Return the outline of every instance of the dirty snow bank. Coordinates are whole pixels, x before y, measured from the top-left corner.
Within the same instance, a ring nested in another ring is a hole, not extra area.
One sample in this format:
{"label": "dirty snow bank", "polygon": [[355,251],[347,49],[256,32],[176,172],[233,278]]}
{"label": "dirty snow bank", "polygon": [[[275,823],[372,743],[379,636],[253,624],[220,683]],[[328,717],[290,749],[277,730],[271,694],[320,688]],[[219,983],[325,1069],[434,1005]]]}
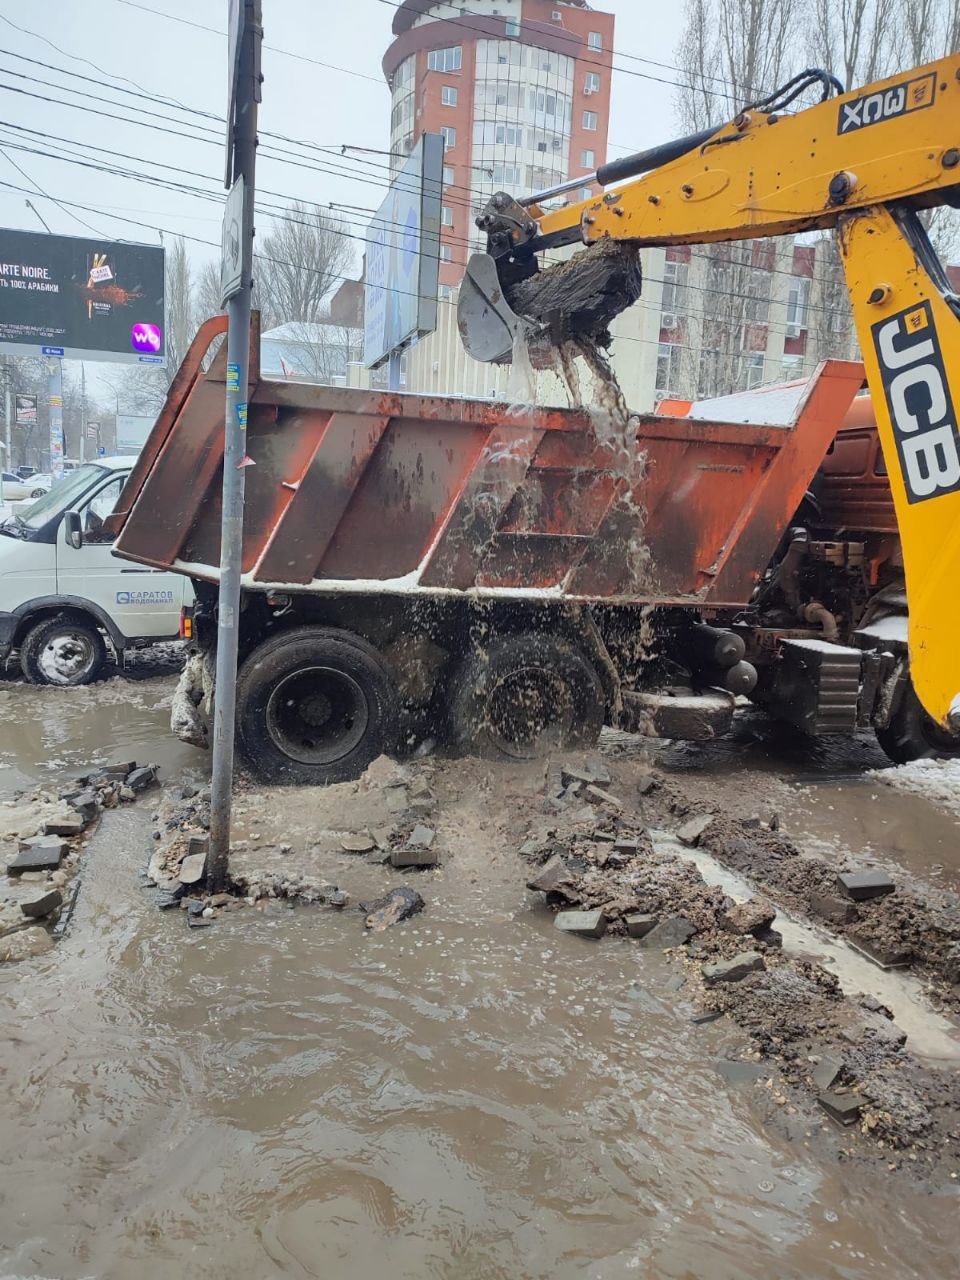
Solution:
{"label": "dirty snow bank", "polygon": [[872,771],[867,775],[888,786],[920,796],[960,817],[960,758],[948,759],[920,759],[901,766]]}

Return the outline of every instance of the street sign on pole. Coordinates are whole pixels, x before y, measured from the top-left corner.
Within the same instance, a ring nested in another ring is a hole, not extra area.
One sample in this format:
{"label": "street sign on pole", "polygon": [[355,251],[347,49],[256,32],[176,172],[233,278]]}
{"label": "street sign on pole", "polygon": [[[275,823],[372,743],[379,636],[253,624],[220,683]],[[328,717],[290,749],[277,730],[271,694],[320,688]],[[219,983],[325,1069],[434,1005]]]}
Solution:
{"label": "street sign on pole", "polygon": [[[236,689],[243,539],[244,484],[249,370],[257,113],[260,96],[261,0],[230,0],[229,108],[227,122],[227,159],[225,185],[232,188],[224,222],[224,251],[220,276],[228,313],[224,454],[214,710],[209,849],[207,882],[212,891],[222,891],[227,884],[230,837],[236,709]],[[236,249],[232,237],[231,208],[237,222]]]}
{"label": "street sign on pole", "polygon": [[245,185],[242,173],[237,176],[230,190],[225,207],[222,229],[222,255],[221,259],[220,298],[221,306],[225,306],[229,300],[238,294],[243,285],[243,236],[242,232],[245,195]]}

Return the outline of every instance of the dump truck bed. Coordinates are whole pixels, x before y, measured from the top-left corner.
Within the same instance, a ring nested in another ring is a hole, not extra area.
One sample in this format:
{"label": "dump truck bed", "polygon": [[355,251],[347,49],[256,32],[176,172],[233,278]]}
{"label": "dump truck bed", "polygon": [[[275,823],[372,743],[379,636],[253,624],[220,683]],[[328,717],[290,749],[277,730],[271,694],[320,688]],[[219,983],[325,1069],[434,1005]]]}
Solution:
{"label": "dump truck bed", "polygon": [[[574,601],[732,605],[746,603],[863,381],[861,364],[825,361],[810,378],[789,424],[731,423],[639,414],[624,437],[602,413],[357,390],[262,380],[254,358],[249,389],[243,587],[257,591],[461,593],[553,597]],[[111,520],[117,555],[212,582],[218,579],[222,484],[225,353],[203,372],[203,357],[226,323],[219,317],[200,328]]]}

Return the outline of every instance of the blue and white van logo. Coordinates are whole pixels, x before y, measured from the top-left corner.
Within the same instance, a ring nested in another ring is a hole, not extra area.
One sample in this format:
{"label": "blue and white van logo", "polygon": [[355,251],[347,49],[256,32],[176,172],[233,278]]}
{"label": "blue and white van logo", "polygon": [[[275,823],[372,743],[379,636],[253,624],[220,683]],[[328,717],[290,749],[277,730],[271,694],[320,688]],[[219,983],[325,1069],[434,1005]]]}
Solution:
{"label": "blue and white van logo", "polygon": [[159,591],[116,591],[116,603],[120,605],[145,606],[173,604],[174,599],[172,590]]}

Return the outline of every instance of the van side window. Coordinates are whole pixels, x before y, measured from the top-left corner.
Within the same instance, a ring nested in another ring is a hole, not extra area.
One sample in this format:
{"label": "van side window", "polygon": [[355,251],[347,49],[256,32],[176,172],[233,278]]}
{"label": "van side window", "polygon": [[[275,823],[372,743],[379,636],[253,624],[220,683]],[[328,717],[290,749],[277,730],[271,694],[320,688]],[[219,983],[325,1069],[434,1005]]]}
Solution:
{"label": "van side window", "polygon": [[96,536],[107,516],[111,514],[117,502],[126,477],[118,476],[95,494],[86,505],[83,512],[83,522],[85,535],[94,541],[98,540]]}

